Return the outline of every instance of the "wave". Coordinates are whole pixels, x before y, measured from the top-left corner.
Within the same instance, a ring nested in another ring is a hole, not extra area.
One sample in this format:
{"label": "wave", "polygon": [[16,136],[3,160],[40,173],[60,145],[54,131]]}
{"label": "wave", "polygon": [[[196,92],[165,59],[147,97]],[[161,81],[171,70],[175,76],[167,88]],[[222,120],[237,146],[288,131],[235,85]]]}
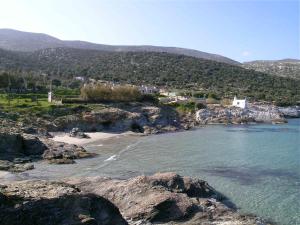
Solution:
{"label": "wave", "polygon": [[105,163],[107,161],[116,160],[117,155],[113,155],[111,156],[105,160],[104,159]]}

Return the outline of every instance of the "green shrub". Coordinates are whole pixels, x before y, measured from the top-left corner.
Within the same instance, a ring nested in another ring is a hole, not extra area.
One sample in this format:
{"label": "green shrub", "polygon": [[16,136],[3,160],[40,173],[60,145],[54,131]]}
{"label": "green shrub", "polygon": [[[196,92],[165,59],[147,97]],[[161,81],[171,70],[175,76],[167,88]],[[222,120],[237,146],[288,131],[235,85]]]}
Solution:
{"label": "green shrub", "polygon": [[206,105],[202,103],[197,103],[196,106],[197,109],[205,109],[206,107]]}
{"label": "green shrub", "polygon": [[186,103],[179,103],[179,104],[176,108],[178,111],[186,113],[187,112],[193,112],[191,113],[195,112],[196,108],[196,106],[194,102],[188,102]]}
{"label": "green shrub", "polygon": [[106,85],[100,84],[89,84],[81,88],[81,98],[87,101],[98,102],[123,102],[140,101],[142,96],[139,90],[135,87],[127,85],[114,87]]}

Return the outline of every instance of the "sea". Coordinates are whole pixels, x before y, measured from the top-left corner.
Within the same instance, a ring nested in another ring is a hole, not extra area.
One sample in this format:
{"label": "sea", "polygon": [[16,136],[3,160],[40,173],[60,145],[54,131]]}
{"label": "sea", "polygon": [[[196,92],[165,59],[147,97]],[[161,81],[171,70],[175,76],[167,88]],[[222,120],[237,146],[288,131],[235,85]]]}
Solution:
{"label": "sea", "polygon": [[19,174],[17,178],[9,175],[4,179],[30,179],[34,178],[45,179],[58,179],[73,176],[106,176],[123,179],[143,174],[147,175],[159,172],[173,171],[182,175],[196,177],[207,181],[210,185],[230,199],[236,206],[241,213],[257,215],[283,225],[300,225],[300,119],[290,119],[287,124],[274,125],[270,124],[244,125],[212,125],[188,131],[141,137],[119,137],[89,144],[85,147],[90,151],[98,154],[96,158],[78,160],[76,164],[68,165],[49,165],[44,162],[35,163],[35,169]]}

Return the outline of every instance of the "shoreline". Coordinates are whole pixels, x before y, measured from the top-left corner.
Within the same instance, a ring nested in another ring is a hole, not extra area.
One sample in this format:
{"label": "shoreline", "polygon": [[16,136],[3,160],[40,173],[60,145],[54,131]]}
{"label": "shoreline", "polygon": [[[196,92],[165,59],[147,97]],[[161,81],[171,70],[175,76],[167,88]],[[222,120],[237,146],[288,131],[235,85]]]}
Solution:
{"label": "shoreline", "polygon": [[137,133],[130,131],[126,131],[124,132],[117,133],[109,132],[86,132],[84,133],[90,137],[88,138],[84,138],[72,137],[71,138],[67,132],[52,132],[49,134],[53,135],[53,138],[49,138],[52,140],[56,142],[61,142],[69,144],[73,144],[77,145],[82,146],[93,143],[99,141],[104,141],[118,137],[135,136],[145,136],[145,135],[141,133]]}
{"label": "shoreline", "polygon": [[121,137],[137,136],[142,137],[156,135],[160,135],[174,133],[182,132],[191,131],[199,129],[203,129],[207,127],[222,126],[244,126],[269,125],[282,125],[287,124],[289,120],[291,120],[300,119],[300,118],[287,118],[287,122],[285,123],[269,123],[263,122],[243,123],[239,124],[229,123],[213,123],[194,125],[196,126],[189,128],[191,129],[181,129],[174,131],[169,131],[153,134],[149,134],[139,133],[131,131],[115,132],[102,131],[98,132],[84,132],[85,134],[89,136],[89,138],[70,137],[68,132],[50,132],[50,133],[53,137],[48,139],[55,141],[56,142],[62,142],[68,144],[73,144],[84,147],[85,146],[92,143],[100,141],[105,141],[116,138]]}

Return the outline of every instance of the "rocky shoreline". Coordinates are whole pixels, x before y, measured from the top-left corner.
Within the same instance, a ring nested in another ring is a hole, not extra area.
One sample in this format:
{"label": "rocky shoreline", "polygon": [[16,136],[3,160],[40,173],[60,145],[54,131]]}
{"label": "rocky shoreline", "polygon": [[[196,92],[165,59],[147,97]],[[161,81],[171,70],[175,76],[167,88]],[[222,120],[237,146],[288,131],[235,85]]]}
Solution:
{"label": "rocky shoreline", "polygon": [[279,107],[272,105],[261,104],[255,103],[257,104],[249,104],[247,108],[243,109],[235,107],[212,106],[205,109],[202,109],[196,112],[196,121],[200,124],[234,124],[269,123],[273,123],[278,124],[287,122],[287,118],[300,118],[300,106],[290,107],[285,108],[283,107]]}
{"label": "rocky shoreline", "polygon": [[248,108],[244,109],[233,107],[225,107],[218,105],[211,105],[205,109],[201,109],[193,113],[180,114],[174,108],[167,106],[159,106],[137,103],[136,104],[116,105],[96,110],[88,111],[75,110],[76,113],[65,116],[59,116],[53,119],[38,118],[29,121],[26,117],[23,122],[17,122],[7,119],[0,118],[0,170],[4,170],[14,172],[20,172],[34,168],[33,161],[40,160],[45,160],[50,163],[59,164],[64,164],[75,163],[75,159],[95,156],[87,151],[81,146],[62,142],[52,141],[50,131],[70,132],[70,137],[83,138],[90,138],[83,132],[95,132],[99,131],[116,132],[123,132],[130,131],[146,135],[187,130],[207,124],[218,124],[285,123],[287,118],[300,118],[300,106],[284,108],[265,104],[249,104]]}
{"label": "rocky shoreline", "polygon": [[[167,224],[250,224],[271,224],[255,216],[244,216],[237,213],[233,204],[204,181],[181,176],[171,173],[148,176],[141,176],[127,180],[116,180],[108,178],[95,177],[85,178],[68,178],[62,182],[35,180],[16,182],[10,182],[5,185],[0,185],[0,224],[32,224],[31,219],[35,219],[35,224],[145,224],[150,225],[154,223]],[[113,107],[91,111],[84,111],[71,115],[58,117],[53,120],[39,118],[31,123],[27,121],[17,122],[7,119],[0,118],[0,170],[12,172],[22,172],[26,170],[34,169],[33,161],[42,160],[57,164],[75,163],[75,159],[91,157],[96,156],[86,151],[82,146],[53,141],[49,131],[71,131],[70,136],[84,138],[89,138],[83,133],[89,131],[101,131],[106,130],[110,132],[131,131],[148,135],[189,129],[206,124],[275,123],[282,123],[287,118],[295,118],[300,117],[300,107],[283,108],[263,105],[252,105],[247,109],[228,107],[214,106],[199,110],[195,113],[180,114],[170,107],[161,107],[150,105],[131,106],[125,107]],[[75,206],[71,202],[76,202]]]}
{"label": "rocky shoreline", "polygon": [[100,177],[68,178],[63,181],[55,181],[33,180],[14,182],[0,186],[0,221],[2,225],[56,224],[122,225],[127,224],[136,225],[166,224],[164,225],[179,224],[193,225],[200,224],[220,224],[267,225],[271,223],[252,215],[240,215],[236,210],[234,205],[224,196],[208,185],[205,181],[188,177],[183,177],[173,173],[158,173],[151,176],[140,176],[125,180],[120,180]]}

